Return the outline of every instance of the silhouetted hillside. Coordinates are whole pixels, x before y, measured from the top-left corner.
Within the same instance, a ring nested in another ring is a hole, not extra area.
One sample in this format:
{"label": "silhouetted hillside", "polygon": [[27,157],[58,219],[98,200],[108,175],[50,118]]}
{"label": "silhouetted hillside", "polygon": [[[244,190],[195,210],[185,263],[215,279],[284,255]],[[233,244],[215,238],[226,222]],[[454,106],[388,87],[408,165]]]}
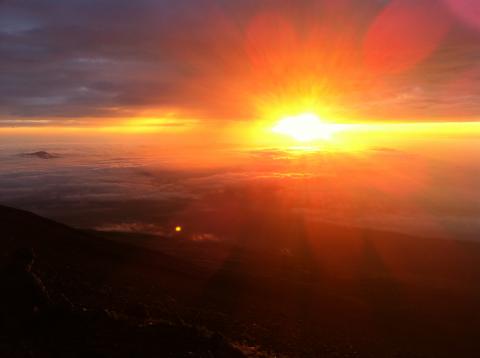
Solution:
{"label": "silhouetted hillside", "polygon": [[27,157],[35,157],[41,159],[50,159],[59,158],[59,156],[55,154],[50,153],[45,151],[38,151],[36,152],[26,153],[22,153],[22,156]]}
{"label": "silhouetted hillside", "polygon": [[[126,286],[121,271],[133,256],[142,256],[144,264],[161,273],[163,264],[182,272],[183,266],[181,262],[158,253],[150,254],[144,250],[101,239],[21,210],[0,206],[0,224],[2,231],[0,246],[2,255],[2,266],[8,259],[8,254],[18,247],[33,247],[38,256],[37,272],[44,281],[55,303],[67,297],[75,306],[75,313],[60,320],[46,335],[39,331],[35,343],[26,343],[20,348],[5,336],[0,324],[0,355],[15,356],[110,357],[243,357],[246,356],[222,336],[203,327],[187,324],[173,311],[168,306],[162,315],[151,316],[149,308],[141,296],[129,296],[121,291],[132,290],[131,286]],[[153,263],[158,260],[160,265]]]}
{"label": "silhouetted hillside", "polygon": [[[63,294],[79,306],[98,311],[108,310],[116,317],[98,325],[109,332],[102,342],[121,342],[118,351],[133,352],[136,345],[146,347],[159,339],[165,346],[154,344],[146,350],[156,354],[183,346],[182,339],[200,350],[192,356],[202,356],[204,351],[214,352],[212,346],[231,347],[229,342],[237,342],[245,352],[249,346],[252,355],[259,355],[258,351],[271,351],[278,355],[302,357],[474,357],[480,352],[478,340],[480,289],[480,246],[476,243],[418,238],[399,234],[341,227],[319,223],[305,223],[297,218],[247,223],[240,238],[234,242],[190,242],[181,237],[173,239],[131,234],[83,232],[20,210],[0,206],[0,224],[2,228],[2,255],[18,246],[32,246],[38,253],[38,270],[55,296]],[[156,328],[147,328],[131,324],[145,322],[146,317]],[[108,340],[108,334],[126,338]],[[211,353],[225,357],[225,353]]]}

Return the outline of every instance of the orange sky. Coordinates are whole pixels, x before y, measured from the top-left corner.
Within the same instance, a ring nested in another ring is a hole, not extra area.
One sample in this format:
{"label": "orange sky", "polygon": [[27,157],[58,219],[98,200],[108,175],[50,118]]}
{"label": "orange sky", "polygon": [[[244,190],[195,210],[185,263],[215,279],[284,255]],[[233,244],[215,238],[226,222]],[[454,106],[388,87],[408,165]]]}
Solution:
{"label": "orange sky", "polygon": [[174,132],[187,129],[232,127],[231,122],[240,121],[256,125],[260,121],[276,121],[286,116],[313,112],[329,122],[421,122],[425,121],[452,122],[477,120],[480,109],[479,86],[480,68],[477,63],[480,39],[477,4],[463,0],[369,0],[360,2],[351,0],[267,1],[186,1],[181,6],[161,2],[154,4],[145,0],[132,5],[123,4],[113,7],[92,2],[70,1],[60,7],[47,1],[44,8],[7,2],[0,5],[7,16],[0,16],[0,34],[5,41],[1,64],[7,71],[1,85],[0,127],[45,127],[49,130],[96,128],[101,131],[142,132],[150,129]]}

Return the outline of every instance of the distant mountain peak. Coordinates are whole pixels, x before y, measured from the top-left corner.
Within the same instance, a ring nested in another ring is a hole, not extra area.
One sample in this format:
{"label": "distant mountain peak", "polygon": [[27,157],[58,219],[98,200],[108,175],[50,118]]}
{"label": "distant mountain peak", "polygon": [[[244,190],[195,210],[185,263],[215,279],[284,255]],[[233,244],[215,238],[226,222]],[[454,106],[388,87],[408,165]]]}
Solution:
{"label": "distant mountain peak", "polygon": [[20,154],[25,157],[36,157],[42,159],[51,159],[58,158],[61,156],[54,154],[50,153],[46,151],[35,151],[37,152],[25,153]]}

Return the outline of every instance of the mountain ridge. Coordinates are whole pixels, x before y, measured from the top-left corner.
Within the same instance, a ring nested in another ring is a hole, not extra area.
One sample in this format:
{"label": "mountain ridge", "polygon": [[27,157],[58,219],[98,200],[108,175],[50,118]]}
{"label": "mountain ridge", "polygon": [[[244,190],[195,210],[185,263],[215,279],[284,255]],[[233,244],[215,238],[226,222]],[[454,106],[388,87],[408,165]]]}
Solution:
{"label": "mountain ridge", "polygon": [[480,296],[480,245],[476,243],[417,238],[405,235],[352,228],[345,229],[321,224],[317,226],[290,223],[280,226],[274,221],[269,225],[252,225],[252,231],[244,230],[242,240],[236,244],[200,243],[151,238],[152,249],[133,245],[135,235],[122,242],[114,235],[78,230],[25,211],[0,206],[0,224],[4,231],[0,245],[5,259],[6,253],[19,246],[32,246],[38,253],[37,269],[47,285],[82,306],[128,313],[131,306],[144,305],[153,316],[174,321],[193,322],[248,346],[259,346],[278,355],[297,357],[368,357],[391,356],[446,357],[472,357],[471,353],[479,350],[476,329],[480,323],[480,315],[476,313]]}

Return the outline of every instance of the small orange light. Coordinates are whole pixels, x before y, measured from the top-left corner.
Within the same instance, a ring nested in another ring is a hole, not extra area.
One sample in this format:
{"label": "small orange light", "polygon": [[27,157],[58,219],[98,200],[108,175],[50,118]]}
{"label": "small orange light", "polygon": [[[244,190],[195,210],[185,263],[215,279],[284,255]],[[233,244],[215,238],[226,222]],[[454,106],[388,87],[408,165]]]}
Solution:
{"label": "small orange light", "polygon": [[182,231],[182,227],[180,226],[176,226],[175,229],[176,232],[181,232]]}

